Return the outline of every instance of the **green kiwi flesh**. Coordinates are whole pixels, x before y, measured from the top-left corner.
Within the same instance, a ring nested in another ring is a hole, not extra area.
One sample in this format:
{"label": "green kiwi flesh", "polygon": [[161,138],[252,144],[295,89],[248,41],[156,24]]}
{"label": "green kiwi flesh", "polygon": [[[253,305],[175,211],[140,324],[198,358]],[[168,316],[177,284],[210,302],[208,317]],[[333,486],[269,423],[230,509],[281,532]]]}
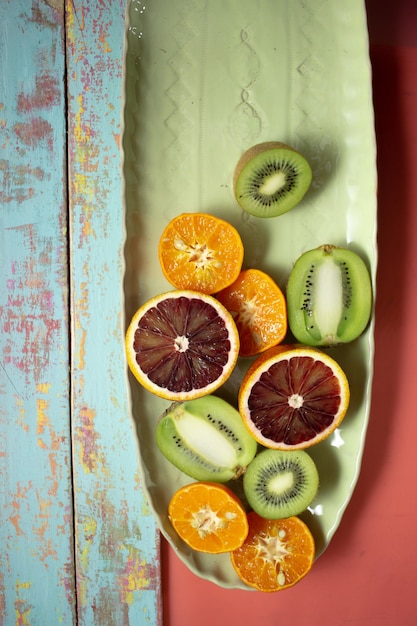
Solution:
{"label": "green kiwi flesh", "polygon": [[291,147],[281,142],[264,142],[248,149],[241,157],[236,167],[233,182],[235,197],[239,205],[248,213],[261,218],[273,217],[283,214],[297,205],[302,199],[309,188],[312,180],[312,171],[310,165],[303,155]]}
{"label": "green kiwi flesh", "polygon": [[301,343],[312,346],[330,346],[351,342],[362,334],[370,319],[372,308],[372,288],[370,276],[366,265],[360,256],[351,250],[331,245],[323,245],[318,248],[307,251],[298,258],[290,274],[286,290],[289,327],[295,338]]}
{"label": "green kiwi flesh", "polygon": [[265,449],[257,455],[248,467],[243,478],[244,493],[249,504],[254,511],[263,517],[269,519],[280,519],[300,514],[309,506],[317,494],[319,483],[319,477],[317,468],[312,458],[304,450],[292,451],[282,451],[270,449]]}
{"label": "green kiwi flesh", "polygon": [[231,404],[216,396],[208,395],[197,399],[171,405],[157,423],[155,434],[157,446],[165,457],[181,471],[197,480],[219,482],[223,483],[240,476],[255,456],[257,449],[257,444],[244,425],[239,413]]}

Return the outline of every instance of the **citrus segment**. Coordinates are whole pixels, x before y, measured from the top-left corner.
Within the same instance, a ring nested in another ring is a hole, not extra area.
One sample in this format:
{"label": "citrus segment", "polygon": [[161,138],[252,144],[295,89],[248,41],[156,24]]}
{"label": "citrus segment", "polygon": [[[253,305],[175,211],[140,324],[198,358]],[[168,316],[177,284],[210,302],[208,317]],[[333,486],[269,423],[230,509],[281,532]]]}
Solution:
{"label": "citrus segment", "polygon": [[297,517],[291,517],[279,520],[266,520],[253,511],[247,515],[249,527],[247,538],[242,545],[231,553],[232,564],[239,577],[248,585],[264,592],[273,592],[282,590],[296,584],[310,571],[314,561],[315,553],[315,544],[311,532],[305,523]]}
{"label": "citrus segment", "polygon": [[269,448],[282,449],[300,449],[309,447],[325,439],[339,426],[347,411],[350,397],[348,380],[340,365],[326,353],[314,348],[287,346],[281,345],[271,349],[256,359],[245,375],[239,391],[239,409],[246,426],[258,442]]}
{"label": "citrus segment", "polygon": [[232,551],[242,545],[248,533],[248,523],[246,513],[240,501],[234,493],[227,487],[218,483],[202,482],[196,482],[180,488],[174,495],[169,503],[168,512],[169,518],[178,535],[194,550],[215,554]]}
{"label": "citrus segment", "polygon": [[281,342],[285,337],[287,330],[287,315],[285,298],[281,290],[271,277],[261,270],[251,268],[242,271],[234,283],[217,294],[218,300],[231,312],[239,332],[240,342],[240,356],[254,356]]}
{"label": "citrus segment", "polygon": [[126,348],[128,364],[135,377],[146,389],[163,398],[171,400],[184,400],[197,398],[213,391],[225,382],[230,375],[237,361],[239,346],[238,332],[230,314],[214,297],[187,290],[177,290],[156,296],[140,307],[133,317],[126,334]]}
{"label": "citrus segment", "polygon": [[221,290],[236,280],[241,269],[244,253],[243,243],[237,230],[229,223],[214,216],[202,213],[184,213],[171,220],[162,233],[158,247],[158,254],[162,270],[167,280],[178,289],[192,289],[208,294],[212,294]]}

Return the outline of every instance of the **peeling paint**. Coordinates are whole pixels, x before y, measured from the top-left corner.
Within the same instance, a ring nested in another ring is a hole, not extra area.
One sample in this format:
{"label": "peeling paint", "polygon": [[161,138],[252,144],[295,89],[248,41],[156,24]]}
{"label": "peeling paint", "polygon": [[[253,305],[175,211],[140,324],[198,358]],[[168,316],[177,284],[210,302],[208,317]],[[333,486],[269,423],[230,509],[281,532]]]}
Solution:
{"label": "peeling paint", "polygon": [[42,624],[50,617],[57,622],[74,623],[74,565],[73,561],[71,469],[68,393],[68,349],[66,191],[63,185],[66,179],[65,108],[64,2],[53,8],[41,0],[0,2],[0,62],[4,86],[0,108],[1,147],[0,170],[0,239],[0,364],[0,438],[2,446],[0,500],[0,543],[3,557],[0,561],[0,622],[6,624]]}
{"label": "peeling paint", "polygon": [[0,178],[1,182],[0,195],[0,202],[5,203],[17,202],[20,203],[33,197],[35,193],[35,187],[34,183],[50,178],[50,175],[45,172],[41,167],[34,167],[30,164],[20,165],[14,165],[5,159],[0,159]]}
{"label": "peeling paint", "polygon": [[139,550],[133,546],[122,546],[121,549],[127,550],[128,555],[125,561],[125,570],[119,575],[120,589],[120,598],[122,602],[131,605],[135,597],[135,592],[151,589],[154,589],[155,580],[157,575],[156,566],[146,562],[146,560]]}
{"label": "peeling paint", "polygon": [[26,374],[35,373],[37,384],[42,373],[49,364],[51,349],[62,328],[63,320],[55,318],[55,306],[52,291],[48,288],[49,280],[48,272],[51,262],[49,245],[51,241],[40,242],[34,224],[28,224],[15,229],[16,233],[21,233],[25,249],[32,252],[33,256],[17,261],[10,269],[10,277],[7,281],[7,302],[5,306],[0,306],[0,318],[2,325],[1,329],[5,336],[3,352],[3,360],[4,366],[12,365]]}
{"label": "peeling paint", "polygon": [[39,143],[44,140],[47,142],[48,147],[52,152],[53,144],[53,126],[46,120],[39,117],[33,117],[30,122],[18,122],[13,126],[13,130],[20,141],[31,148],[36,148]]}
{"label": "peeling paint", "polygon": [[96,471],[99,463],[98,439],[98,435],[94,428],[94,422],[96,415],[96,410],[85,406],[79,410],[79,416],[80,426],[78,426],[76,430],[78,443],[78,454],[83,470],[87,473]]}
{"label": "peeling paint", "polygon": [[32,609],[32,604],[25,598],[20,597],[30,590],[32,583],[25,581],[25,582],[16,581],[15,587],[16,595],[16,599],[14,604],[15,608],[15,620],[16,626],[30,626],[31,622],[30,618],[30,614]]}
{"label": "peeling paint", "polygon": [[[121,140],[120,117],[125,1],[89,3],[79,0],[18,0],[0,4],[0,18],[7,31],[12,14],[16,25],[10,38],[0,40],[0,59],[7,64],[7,92],[0,103],[1,154],[0,165],[1,236],[6,254],[0,266],[0,357],[3,375],[0,388],[7,407],[0,406],[0,426],[7,435],[5,456],[0,455],[1,471],[5,484],[1,510],[5,523],[0,526],[6,566],[0,573],[0,621],[24,625],[43,623],[46,615],[59,623],[99,623],[104,626],[140,624],[144,614],[156,617],[149,622],[158,623],[159,577],[158,540],[153,519],[146,507],[137,474],[136,450],[126,405],[120,310],[122,212],[121,205],[120,154]],[[72,343],[71,380],[69,372],[69,330]],[[68,310],[68,289],[71,289],[71,317]],[[75,589],[78,593],[78,615],[75,611]],[[67,219],[67,195],[69,200],[70,224]],[[64,27],[64,4],[68,13]],[[64,50],[65,27],[68,47]]]}
{"label": "peeling paint", "polygon": [[17,111],[20,113],[30,113],[35,109],[49,108],[58,104],[59,104],[61,96],[61,89],[55,73],[43,71],[35,77],[35,88],[32,93],[28,94],[22,92],[18,94],[17,107]]}

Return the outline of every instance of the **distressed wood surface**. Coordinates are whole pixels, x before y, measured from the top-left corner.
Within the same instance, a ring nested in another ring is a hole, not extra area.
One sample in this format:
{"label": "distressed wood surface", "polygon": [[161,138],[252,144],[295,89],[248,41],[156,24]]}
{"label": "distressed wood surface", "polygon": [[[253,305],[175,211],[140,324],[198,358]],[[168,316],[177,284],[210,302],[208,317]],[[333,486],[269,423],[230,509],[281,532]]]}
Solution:
{"label": "distressed wood surface", "polygon": [[69,376],[67,277],[68,273],[66,192],[64,12],[45,4],[12,0],[0,3],[0,71],[2,88],[0,92],[1,172],[0,317],[1,325],[0,418],[1,437],[0,530],[0,624],[72,624],[75,613],[70,423],[68,396]]}
{"label": "distressed wood surface", "polygon": [[86,0],[7,0],[0,3],[0,199],[0,320],[1,324],[0,411],[0,624],[39,624],[160,625],[159,536],[141,490],[133,430],[129,414],[123,343],[123,230],[121,152],[122,78],[125,17],[125,1],[90,3]]}
{"label": "distressed wood surface", "polygon": [[123,265],[123,224],[120,147],[120,134],[125,2],[95,3],[76,0],[68,4],[67,23],[68,46],[69,170],[71,249],[71,289],[74,315],[72,326],[73,357],[72,368],[72,411],[73,427],[78,609],[80,624],[156,624],[158,620],[158,537],[154,520],[141,493],[133,431],[128,412],[123,343],[123,312],[122,289]]}

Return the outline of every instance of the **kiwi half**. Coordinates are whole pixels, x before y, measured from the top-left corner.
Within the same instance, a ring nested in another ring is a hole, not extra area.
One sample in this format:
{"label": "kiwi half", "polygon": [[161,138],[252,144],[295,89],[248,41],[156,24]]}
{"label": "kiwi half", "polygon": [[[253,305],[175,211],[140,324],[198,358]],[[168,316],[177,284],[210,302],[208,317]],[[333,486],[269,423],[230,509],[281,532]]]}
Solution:
{"label": "kiwi half", "polygon": [[247,212],[259,218],[274,217],[280,215],[288,211],[298,204],[304,196],[310,186],[312,179],[312,171],[310,165],[303,155],[291,147],[281,142],[265,142],[255,145],[244,152],[237,164],[234,175],[233,184],[235,197],[239,205]]}
{"label": "kiwi half", "polygon": [[361,257],[351,250],[331,245],[323,245],[318,248],[307,251],[298,258],[291,272],[287,286],[287,305],[289,326],[294,337],[300,342],[312,346],[329,346],[352,341],[362,334],[369,321],[372,307],[372,289],[370,276],[367,268]]}
{"label": "kiwi half", "polygon": [[306,509],[315,497],[319,486],[319,475],[313,459],[304,450],[292,451],[282,451],[270,449],[265,449],[257,455],[248,467],[243,478],[243,485],[246,498],[249,504],[255,512],[267,519],[279,519],[297,515]]}
{"label": "kiwi half", "polygon": [[223,483],[240,476],[255,456],[257,449],[257,444],[244,425],[239,413],[231,404],[216,396],[208,395],[197,399],[171,405],[158,422],[155,433],[157,446],[167,459],[186,474],[197,480],[219,482]]}

